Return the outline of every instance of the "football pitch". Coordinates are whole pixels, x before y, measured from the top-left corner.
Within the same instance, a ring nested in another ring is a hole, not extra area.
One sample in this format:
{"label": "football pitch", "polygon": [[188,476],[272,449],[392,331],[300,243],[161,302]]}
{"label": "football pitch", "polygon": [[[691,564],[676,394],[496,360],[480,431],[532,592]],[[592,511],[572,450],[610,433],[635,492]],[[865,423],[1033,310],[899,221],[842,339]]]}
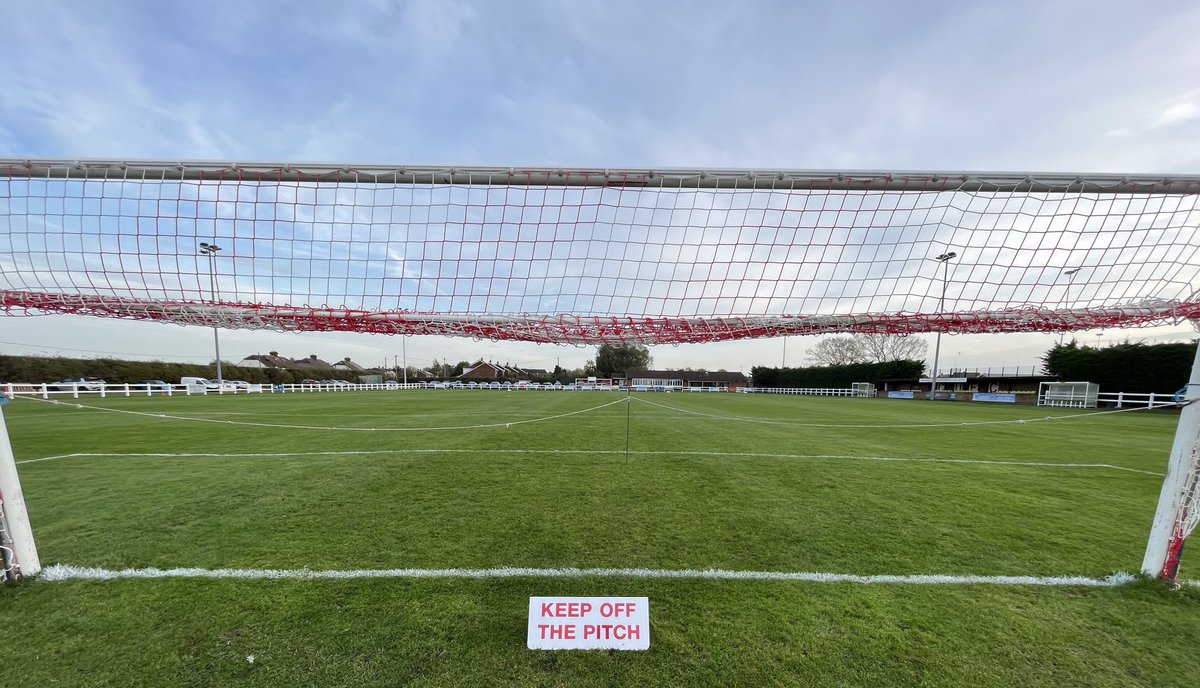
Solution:
{"label": "football pitch", "polygon": [[[0,591],[0,608],[14,631],[0,659],[25,685],[897,685],[1200,685],[1200,587],[1167,588],[1111,575],[1138,571],[1178,416],[1169,411],[1119,413],[899,400],[715,394],[530,391],[413,390],[308,394],[16,401],[3,408],[46,575]],[[533,595],[643,595],[650,599],[651,649],[645,652],[544,652],[525,649],[525,607]],[[1195,579],[1192,560],[1185,552],[1181,576]]]}

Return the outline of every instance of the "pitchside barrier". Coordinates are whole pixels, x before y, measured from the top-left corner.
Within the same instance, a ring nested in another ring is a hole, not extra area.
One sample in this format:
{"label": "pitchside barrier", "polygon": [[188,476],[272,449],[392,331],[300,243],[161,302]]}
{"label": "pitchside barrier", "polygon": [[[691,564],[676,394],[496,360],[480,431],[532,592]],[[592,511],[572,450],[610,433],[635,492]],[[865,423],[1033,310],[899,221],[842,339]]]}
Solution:
{"label": "pitchside barrier", "polygon": [[1120,409],[1133,408],[1153,408],[1172,405],[1178,401],[1178,393],[1129,393],[1125,392],[1107,393],[1098,393],[1098,406]]}
{"label": "pitchside barrier", "polygon": [[769,388],[749,387],[742,390],[747,393],[774,394],[801,395],[826,396],[855,397],[872,397],[876,396],[874,389],[869,391],[853,388]]}
{"label": "pitchside barrier", "polygon": [[[43,399],[64,398],[159,396],[230,395],[260,393],[306,393],[420,389],[552,391],[570,391],[582,389],[621,390],[626,388],[578,388],[572,385],[535,384],[517,385],[510,382],[485,383],[423,382],[406,383],[310,383],[264,384],[207,386],[202,384],[174,384],[155,386],[131,384],[77,385],[45,383],[0,383],[0,392],[10,397],[29,396]],[[723,388],[693,388],[688,391],[728,391]]]}

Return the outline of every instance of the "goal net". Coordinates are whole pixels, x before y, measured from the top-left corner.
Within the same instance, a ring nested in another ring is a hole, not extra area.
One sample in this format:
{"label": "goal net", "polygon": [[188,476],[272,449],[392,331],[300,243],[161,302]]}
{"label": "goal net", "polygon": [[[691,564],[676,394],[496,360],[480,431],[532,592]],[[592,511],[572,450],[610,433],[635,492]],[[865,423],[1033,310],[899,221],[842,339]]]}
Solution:
{"label": "goal net", "polygon": [[866,382],[851,383],[851,389],[855,397],[875,397],[877,393],[875,383]]}
{"label": "goal net", "polygon": [[[1200,260],[1194,240],[1200,177],[1142,177],[1065,175],[447,168],[140,162],[0,161],[0,307],[9,314],[74,313],[224,327],[447,335],[562,343],[629,341],[657,344],[835,332],[889,333],[1058,331],[1165,324],[1200,315],[1196,286]],[[935,258],[954,254],[946,266]]]}
{"label": "goal net", "polygon": [[0,312],[14,316],[65,313],[233,328],[441,335],[557,343],[684,343],[823,333],[970,333],[1051,332],[1175,324],[1200,317],[1200,176],[968,173],[442,167],[31,160],[0,160]]}

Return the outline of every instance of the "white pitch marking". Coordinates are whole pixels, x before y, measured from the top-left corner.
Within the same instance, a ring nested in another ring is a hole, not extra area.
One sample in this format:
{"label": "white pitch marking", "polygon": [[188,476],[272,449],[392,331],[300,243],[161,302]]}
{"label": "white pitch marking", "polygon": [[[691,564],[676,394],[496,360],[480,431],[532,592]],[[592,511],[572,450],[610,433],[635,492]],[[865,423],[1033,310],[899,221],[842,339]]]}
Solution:
{"label": "white pitch marking", "polygon": [[[180,416],[74,404],[75,409],[181,421],[227,424],[241,426],[299,430],[312,430],[358,432],[408,432],[485,429],[543,422],[579,415],[595,411],[627,401],[625,397],[610,402],[587,408],[543,417],[488,424],[433,427],[392,427],[386,428],[364,427],[315,426],[307,425],[261,423],[210,418]],[[44,400],[29,396],[28,400],[54,405],[67,405],[57,400]]]}
{"label": "white pitch marking", "polygon": [[899,429],[910,428],[919,429],[953,427],[968,427],[998,425],[1023,425],[1029,422],[1041,422],[1086,419],[1104,415],[1142,411],[1157,408],[1171,408],[1179,406],[1173,403],[1154,406],[1082,413],[1060,416],[1047,416],[1039,418],[1008,420],[982,421],[963,421],[928,423],[890,424],[848,424],[826,423],[799,423],[788,421],[713,414],[679,408],[637,397],[632,397],[635,401],[687,415],[726,421],[792,427],[826,428],[831,429]]}
{"label": "white pitch marking", "polygon": [[[45,581],[183,578],[222,579],[279,579],[302,580],[338,579],[415,579],[438,578],[478,579],[539,578],[580,578],[593,577],[610,578],[792,581],[822,583],[895,584],[937,585],[953,584],[972,585],[1116,587],[1138,580],[1134,575],[1118,572],[1102,578],[1079,576],[963,575],[941,574],[888,574],[866,575],[820,572],[751,571],[714,569],[582,568],[537,568],[515,567],[426,569],[418,568],[328,570],[296,569],[270,569],[140,568],[114,569],[56,564],[45,568],[38,578]],[[1186,581],[1186,585],[1195,585],[1197,581]]]}
{"label": "white pitch marking", "polygon": [[[518,449],[494,449],[402,448],[386,450],[355,451],[290,452],[254,453],[72,453],[17,461],[17,465],[72,458],[219,458],[226,459],[249,458],[276,458],[318,456],[367,456],[413,454],[538,454],[561,455],[625,455],[624,450]],[[663,451],[634,451],[629,455],[660,456],[763,458],[778,459],[849,460],[887,462],[908,462],[991,465],[1050,468],[1090,468],[1115,470],[1162,477],[1161,473],[1102,463],[1065,463],[923,457],[889,457],[838,455],[813,455],[737,452]]]}

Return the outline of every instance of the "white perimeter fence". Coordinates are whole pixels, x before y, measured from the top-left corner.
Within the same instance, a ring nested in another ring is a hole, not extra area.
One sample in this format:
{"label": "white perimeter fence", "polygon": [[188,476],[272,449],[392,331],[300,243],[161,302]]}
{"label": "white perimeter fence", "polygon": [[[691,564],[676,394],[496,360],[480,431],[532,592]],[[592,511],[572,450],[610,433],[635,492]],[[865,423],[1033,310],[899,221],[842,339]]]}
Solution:
{"label": "white perimeter fence", "polygon": [[1174,393],[1128,393],[1124,392],[1106,393],[1101,392],[1097,395],[1098,405],[1120,409],[1127,408],[1153,407],[1173,404],[1179,401]]}
{"label": "white perimeter fence", "polygon": [[[576,389],[574,385],[529,384],[521,385],[512,383],[480,384],[471,385],[424,381],[409,383],[397,383],[393,382],[364,384],[347,383],[341,384],[330,383],[252,384],[237,385],[229,383],[218,384],[174,384],[154,385],[140,384],[0,383],[0,392],[8,396],[35,396],[44,399],[59,397],[79,398],[84,397],[132,396],[221,395],[263,393],[296,393],[418,389],[473,389],[552,390]],[[577,389],[592,389],[585,386]]]}
{"label": "white perimeter fence", "polygon": [[[0,393],[10,396],[35,396],[43,399],[64,398],[155,396],[196,395],[218,394],[223,395],[262,393],[308,393],[416,389],[468,389],[566,391],[627,391],[625,387],[578,387],[571,385],[495,383],[470,385],[438,382],[422,382],[400,383],[389,382],[366,384],[253,384],[238,386],[228,384],[218,387],[195,384],[170,384],[162,386],[151,386],[135,384],[73,385],[46,383],[0,383]],[[1174,393],[1154,393],[1102,392],[1098,395],[1099,406],[1118,409],[1158,407],[1174,403],[1176,398]],[[745,393],[850,397],[875,397],[877,393],[849,388],[762,388],[746,387],[737,390]],[[726,388],[706,388],[694,387],[674,391],[707,392],[727,392]],[[632,391],[661,391],[662,389],[634,387]]]}

